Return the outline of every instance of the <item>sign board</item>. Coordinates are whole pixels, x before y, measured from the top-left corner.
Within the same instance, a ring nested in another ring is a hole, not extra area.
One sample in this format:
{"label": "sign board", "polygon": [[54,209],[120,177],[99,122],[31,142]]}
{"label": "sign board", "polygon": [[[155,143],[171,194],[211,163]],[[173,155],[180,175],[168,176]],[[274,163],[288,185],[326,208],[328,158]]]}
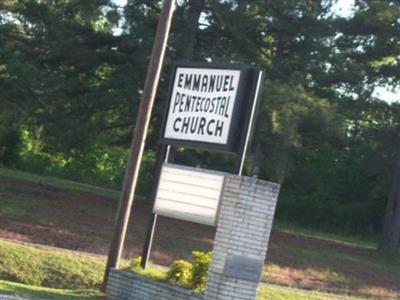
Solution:
{"label": "sign board", "polygon": [[243,132],[249,126],[248,116],[257,96],[257,81],[262,77],[258,76],[262,71],[249,66],[184,63],[176,63],[173,68],[173,72],[168,102],[167,112],[164,124],[162,142],[169,144],[211,150],[222,150],[235,152]]}
{"label": "sign board", "polygon": [[248,257],[228,254],[225,263],[223,271],[224,275],[239,279],[255,282],[259,282],[261,276],[262,270],[264,263],[264,259],[256,259]]}
{"label": "sign board", "polygon": [[198,168],[193,168],[169,164],[163,164],[158,185],[153,212],[160,215],[188,221],[209,225],[216,226],[217,218],[217,214],[225,177],[224,173],[206,170]]}

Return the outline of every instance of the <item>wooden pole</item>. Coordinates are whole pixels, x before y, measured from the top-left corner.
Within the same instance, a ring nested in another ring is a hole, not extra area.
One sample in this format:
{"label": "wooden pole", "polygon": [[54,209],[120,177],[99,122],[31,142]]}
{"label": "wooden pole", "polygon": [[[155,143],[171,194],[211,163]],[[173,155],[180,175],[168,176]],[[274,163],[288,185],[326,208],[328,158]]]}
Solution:
{"label": "wooden pole", "polygon": [[174,8],[175,6],[175,0],[164,0],[162,11],[160,15],[156,35],[148,68],[142,97],[135,125],[128,163],[125,175],[114,227],[114,230],[109,251],[103,282],[102,291],[106,290],[110,269],[118,267],[124,245],[125,237],[129,219],[141,162],[150,119],[162,66]]}

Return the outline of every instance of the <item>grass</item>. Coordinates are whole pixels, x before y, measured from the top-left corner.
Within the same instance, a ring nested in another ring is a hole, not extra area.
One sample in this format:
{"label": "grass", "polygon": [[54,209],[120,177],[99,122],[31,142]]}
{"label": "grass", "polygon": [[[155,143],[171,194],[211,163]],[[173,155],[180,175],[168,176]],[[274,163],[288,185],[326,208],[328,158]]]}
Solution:
{"label": "grass", "polygon": [[[257,295],[257,300],[264,300],[268,299],[281,300],[331,300],[335,299],[352,300],[362,300],[363,298],[348,296],[340,296],[336,294],[326,293],[318,291],[310,291],[297,289],[286,287],[268,285],[261,283],[258,290]],[[142,270],[136,263],[130,266],[125,268],[126,271],[130,271],[153,280],[162,281],[166,281],[167,276],[168,268],[162,267],[155,265],[150,265],[146,270]],[[331,276],[340,276],[332,271]],[[340,278],[335,278],[335,280],[343,280]]]}
{"label": "grass", "polygon": [[113,199],[119,199],[119,191],[114,190],[86,184],[75,182],[70,180],[66,180],[53,177],[45,176],[38,175],[26,172],[20,171],[4,168],[0,168],[0,177],[31,182],[36,183],[40,181],[44,184],[57,188],[68,189],[83,192],[91,193]]}
{"label": "grass", "polygon": [[331,300],[335,299],[352,300],[362,300],[362,298],[356,298],[348,296],[340,296],[332,294],[324,293],[316,291],[311,291],[311,292],[294,289],[286,288],[275,286],[271,286],[261,285],[258,290],[257,300],[265,300],[269,299],[278,300]]}
{"label": "grass", "polygon": [[17,217],[21,217],[27,215],[28,211],[28,207],[24,207],[20,202],[16,202],[16,201],[10,198],[6,198],[2,197],[1,202],[0,210],[0,214],[5,214],[12,215]]}
{"label": "grass", "polygon": [[273,228],[285,232],[292,233],[298,235],[302,235],[306,237],[313,237],[324,240],[345,243],[354,244],[365,247],[372,248],[376,248],[379,238],[377,235],[370,234],[363,236],[358,235],[356,236],[348,233],[319,230],[307,228],[303,228],[291,223],[283,222],[274,222]]}
{"label": "grass", "polygon": [[158,281],[166,281],[166,275],[167,271],[166,268],[157,268],[159,267],[153,265],[149,267],[144,270],[141,268],[133,268],[129,267],[124,270],[126,270],[153,280]]}
{"label": "grass", "polygon": [[269,263],[267,263],[263,273],[263,279],[270,283],[306,289],[318,289],[341,295],[366,296],[384,299],[397,299],[398,293],[398,280],[400,276],[400,255],[388,255],[377,253],[374,249],[367,247],[362,247],[356,244],[346,245],[339,241],[325,243],[316,243],[315,237],[307,243],[300,239],[301,243],[271,244],[269,251]]}
{"label": "grass", "polygon": [[399,273],[400,261],[400,255],[390,254],[380,254],[380,261],[377,262],[350,256],[346,255],[338,255],[332,251],[331,257],[336,257],[339,261],[339,259],[347,264],[363,264],[367,266],[372,270],[376,271],[385,272],[390,272]]}
{"label": "grass", "polygon": [[[60,300],[69,299],[73,300],[84,299],[92,300],[99,299],[104,299],[104,295],[94,289],[99,286],[102,279],[104,264],[101,260],[92,257],[69,253],[51,251],[10,242],[0,241],[0,294],[6,294],[32,298],[42,298]],[[300,300],[317,300],[334,299],[327,294],[314,292],[303,292],[286,288],[272,287],[262,285],[259,290],[257,300],[271,299]],[[148,270],[137,272],[141,275],[157,280],[164,280],[166,269],[162,267],[152,266]],[[57,288],[42,287],[42,285],[52,286]],[[10,280],[19,282],[20,283],[12,282]]]}
{"label": "grass", "polygon": [[[378,272],[390,272],[399,273],[400,259],[400,255],[392,254],[380,254],[375,257],[374,260],[370,260],[363,258],[352,256],[345,253],[339,252],[335,249],[304,249],[296,247],[286,246],[285,249],[298,259],[297,260],[305,265],[309,265],[311,262],[326,261],[328,258],[333,260],[342,262],[348,265],[356,265],[360,266],[362,265],[374,271]],[[339,277],[333,274],[332,277]]]}
{"label": "grass", "polygon": [[[352,300],[362,300],[362,298],[357,298],[349,296],[340,296],[333,294],[325,293],[317,291],[309,291],[291,288],[287,287],[273,286],[264,284],[260,284],[257,294],[256,300],[264,300],[268,299],[281,300],[331,300],[335,299]],[[166,276],[167,270],[165,267],[161,267],[154,265],[149,266],[145,271],[138,267],[130,267],[126,268],[126,270],[154,280],[161,281],[166,281]]]}
{"label": "grass", "polygon": [[104,261],[97,258],[49,250],[35,248],[31,246],[27,246],[4,241],[0,241],[0,279],[31,285],[64,289],[92,289],[97,288],[101,285],[104,269]]}
{"label": "grass", "polygon": [[18,283],[0,280],[0,293],[10,295],[22,297],[29,297],[29,299],[43,299],[66,300],[96,300],[105,299],[104,295],[99,292],[95,290],[77,290],[59,289],[55,289],[26,285]]}
{"label": "grass", "polygon": [[[371,235],[360,238],[344,234],[334,233],[327,233],[323,231],[300,228],[291,224],[279,223],[275,228],[275,237],[269,245],[267,265],[263,274],[263,279],[271,283],[292,287],[327,291],[334,293],[349,295],[379,297],[384,298],[397,297],[399,291],[396,279],[400,278],[400,252],[395,255],[383,255],[374,251],[377,239]],[[6,185],[0,186],[0,215],[10,215],[24,221],[28,219],[37,219],[42,225],[49,217],[49,228],[55,228],[54,224],[64,226],[54,222],[58,218],[48,214],[49,209],[39,209],[48,205],[60,205],[53,200],[62,190],[41,194],[38,185],[26,184],[5,181]],[[79,270],[74,263],[65,263],[64,259],[54,259],[62,267],[53,268],[49,266],[54,262],[46,264],[47,259],[34,253],[32,263],[28,257],[25,263],[20,263],[9,271],[7,279],[13,281],[17,280],[30,284],[39,284],[48,286],[46,276],[58,269],[63,273],[60,278],[69,272],[69,268]],[[48,177],[44,177],[22,172],[0,168],[0,177],[13,178],[19,180],[35,182],[41,179],[45,184],[60,188],[70,189],[110,197],[102,191],[113,191],[66,180]],[[260,288],[260,299],[332,299],[322,293],[308,293],[304,295],[300,292],[281,288],[275,290]],[[60,288],[77,288],[99,286],[94,281],[82,284],[81,280],[82,276],[81,271],[77,271],[78,275],[72,275],[68,280],[75,281],[72,286],[68,284],[62,287],[56,282],[50,286]],[[107,210],[100,205],[95,208],[84,208],[99,220],[105,221],[98,216],[106,216]],[[24,264],[35,270],[35,282],[23,276],[24,270]],[[76,233],[70,227],[66,226],[64,232],[67,239],[70,233]],[[0,280],[2,277],[2,248],[0,243]],[[103,238],[104,230],[95,233],[96,237]],[[146,274],[140,274],[158,279],[159,274]],[[82,235],[81,229],[87,229],[83,223],[77,232]],[[180,247],[171,247],[175,253],[179,252]],[[39,201],[25,201],[31,196]],[[44,270],[36,266],[41,264],[45,265]],[[201,232],[194,232],[197,236],[202,237]],[[80,197],[79,193],[70,193],[75,196]],[[80,264],[85,264],[86,257]],[[90,200],[87,205],[92,205]],[[43,210],[47,213],[42,215]]]}
{"label": "grass", "polygon": [[[105,299],[105,296],[96,290],[81,290],[55,289],[32,286],[28,285],[0,280],[0,293],[5,294],[23,297],[28,297],[31,299],[43,299],[66,300],[101,300]],[[268,299],[281,300],[329,300],[338,299],[334,295],[317,292],[306,292],[277,287],[271,287],[263,285],[258,290],[257,300],[264,300]],[[362,298],[358,298],[345,297],[341,299],[355,300]]]}

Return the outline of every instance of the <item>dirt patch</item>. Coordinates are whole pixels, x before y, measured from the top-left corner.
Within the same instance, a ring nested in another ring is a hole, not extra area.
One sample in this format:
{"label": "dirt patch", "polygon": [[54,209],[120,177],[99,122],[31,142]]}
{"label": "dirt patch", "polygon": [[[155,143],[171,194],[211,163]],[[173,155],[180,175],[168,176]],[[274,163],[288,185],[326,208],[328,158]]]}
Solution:
{"label": "dirt patch", "polygon": [[[26,214],[16,216],[9,213],[2,213],[0,204],[0,236],[13,239],[43,244],[76,250],[103,254],[107,253],[111,237],[117,205],[115,200],[92,194],[43,186],[42,184],[38,184],[7,179],[0,179],[0,199],[12,199],[13,205],[21,210],[25,210]],[[173,259],[180,257],[188,257],[193,249],[210,250],[215,231],[214,228],[166,218],[159,216],[157,225],[153,250],[154,259],[159,263],[169,264]],[[132,257],[140,254],[145,233],[152,207],[143,203],[135,203],[127,235],[124,257]]]}
{"label": "dirt patch", "polygon": [[400,299],[400,258],[390,258],[379,255],[374,249],[336,241],[331,241],[278,231],[272,231],[271,242],[266,261],[266,270],[263,277],[265,281],[273,283],[299,287],[307,289],[319,289],[334,292],[359,295],[387,299]]}
{"label": "dirt patch", "polygon": [[[109,247],[117,204],[115,200],[93,194],[45,186],[41,183],[32,183],[0,178],[0,237],[105,255]],[[351,244],[303,236],[281,231],[272,231],[271,238],[263,280],[273,283],[309,289],[319,289],[343,293],[352,293],[377,297],[385,299],[400,297],[400,259],[390,259],[380,256],[372,249]],[[211,227],[160,217],[157,224],[152,256],[152,260],[157,263],[167,265],[173,260],[181,257],[188,258],[193,250],[211,250],[215,229]],[[128,231],[124,256],[128,258],[140,255],[151,208],[144,203],[135,203]]]}

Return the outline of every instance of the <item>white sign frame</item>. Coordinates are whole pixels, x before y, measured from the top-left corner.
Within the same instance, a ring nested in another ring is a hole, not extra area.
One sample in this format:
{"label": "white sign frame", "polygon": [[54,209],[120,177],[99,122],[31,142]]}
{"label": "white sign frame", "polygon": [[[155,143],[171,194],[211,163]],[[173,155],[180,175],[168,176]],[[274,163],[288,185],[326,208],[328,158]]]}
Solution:
{"label": "white sign frame", "polygon": [[161,169],[153,209],[153,213],[155,214],[182,220],[213,226],[217,226],[219,209],[225,183],[226,174],[224,172],[212,171],[204,169],[188,167],[174,164],[164,163]]}

